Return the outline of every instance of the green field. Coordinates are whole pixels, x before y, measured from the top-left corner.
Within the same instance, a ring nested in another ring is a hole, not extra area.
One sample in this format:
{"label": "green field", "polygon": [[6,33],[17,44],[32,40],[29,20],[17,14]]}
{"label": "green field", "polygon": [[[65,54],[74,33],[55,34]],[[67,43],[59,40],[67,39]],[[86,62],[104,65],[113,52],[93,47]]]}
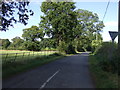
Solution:
{"label": "green field", "polygon": [[33,51],[26,51],[12,50],[1,50],[0,53],[0,57],[2,57],[2,63],[4,64],[12,62],[19,62],[30,61],[28,60],[33,59],[37,57],[42,57],[47,56],[56,52],[57,51],[37,51],[39,52]]}
{"label": "green field", "polygon": [[33,53],[32,52],[36,53],[43,52],[56,52],[51,50],[52,51],[31,51],[19,50],[0,50],[0,54],[1,54],[14,53],[24,53],[25,51],[25,53],[29,52]]}
{"label": "green field", "polygon": [[24,51],[16,50],[0,50],[0,54],[13,53],[18,53],[27,52],[31,52],[33,51],[28,51],[22,50]]}

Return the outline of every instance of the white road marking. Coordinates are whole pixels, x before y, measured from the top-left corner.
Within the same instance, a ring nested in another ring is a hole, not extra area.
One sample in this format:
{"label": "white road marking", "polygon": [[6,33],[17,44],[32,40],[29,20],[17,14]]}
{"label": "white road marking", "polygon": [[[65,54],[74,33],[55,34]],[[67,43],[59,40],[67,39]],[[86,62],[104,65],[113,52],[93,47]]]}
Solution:
{"label": "white road marking", "polygon": [[49,81],[61,70],[59,70],[57,71],[50,77],[43,83],[39,89],[40,89],[40,90],[44,88]]}

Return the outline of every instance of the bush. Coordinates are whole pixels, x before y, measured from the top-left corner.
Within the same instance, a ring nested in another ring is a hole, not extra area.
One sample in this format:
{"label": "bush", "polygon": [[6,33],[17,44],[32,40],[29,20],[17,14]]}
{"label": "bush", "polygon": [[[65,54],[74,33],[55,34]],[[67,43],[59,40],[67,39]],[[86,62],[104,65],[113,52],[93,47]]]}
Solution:
{"label": "bush", "polygon": [[[118,74],[116,73],[112,74],[114,73],[108,72],[107,73],[104,69],[103,71],[103,68],[109,69],[106,67],[110,65],[110,62],[103,61],[103,63],[101,63],[105,65],[98,65],[100,63],[98,59],[98,57],[91,55],[90,58],[89,62],[90,66],[91,75],[92,75],[94,82],[96,86],[96,88],[107,88],[105,89],[110,88],[112,88],[114,90],[115,88],[115,90],[119,87],[118,83],[119,85],[118,81],[119,77],[118,79]],[[103,66],[105,67],[100,67]]]}
{"label": "bush", "polygon": [[113,52],[111,51],[115,51],[117,48],[117,44],[115,42],[114,44],[111,42],[103,42],[102,44],[98,49],[95,54],[100,55],[107,56],[111,53]]}
{"label": "bush", "polygon": [[70,44],[70,46],[69,44],[66,50],[65,49],[66,54],[76,54],[75,49],[75,47],[74,46]]}
{"label": "bush", "polygon": [[61,41],[59,44],[59,46],[57,48],[59,51],[65,53],[65,51],[67,48],[67,46],[65,42]]}
{"label": "bush", "polygon": [[58,50],[61,52],[68,54],[75,54],[76,52],[75,53],[75,48],[72,43],[67,43],[62,41],[62,42],[59,43]]}
{"label": "bush", "polygon": [[118,54],[117,48],[117,44],[114,43],[114,44],[110,42],[105,42],[100,46],[102,47],[98,47],[100,48],[96,51],[95,55],[98,57],[99,62],[98,65],[105,71],[111,72],[114,73],[119,73],[120,75],[120,70],[118,68],[118,63],[120,63],[119,59],[120,57]]}

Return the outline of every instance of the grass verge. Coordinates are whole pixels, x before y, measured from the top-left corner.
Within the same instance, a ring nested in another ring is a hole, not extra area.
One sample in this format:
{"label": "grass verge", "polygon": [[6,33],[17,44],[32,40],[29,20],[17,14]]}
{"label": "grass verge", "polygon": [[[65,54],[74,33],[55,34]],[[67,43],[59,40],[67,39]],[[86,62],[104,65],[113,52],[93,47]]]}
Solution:
{"label": "grass verge", "polygon": [[96,88],[120,88],[120,85],[118,85],[118,80],[120,80],[120,76],[119,78],[118,74],[114,74],[109,72],[103,71],[99,65],[98,67],[98,61],[96,57],[97,56],[91,55],[90,55],[89,59],[90,69],[92,76],[96,86]]}
{"label": "grass verge", "polygon": [[2,66],[2,78],[5,79],[17,74],[21,73],[34,68],[48,63],[61,58],[65,56],[64,55],[58,54],[51,54],[51,55],[43,57],[37,57],[33,59],[27,60],[27,62],[21,62],[23,63],[20,62],[10,63],[6,65]]}

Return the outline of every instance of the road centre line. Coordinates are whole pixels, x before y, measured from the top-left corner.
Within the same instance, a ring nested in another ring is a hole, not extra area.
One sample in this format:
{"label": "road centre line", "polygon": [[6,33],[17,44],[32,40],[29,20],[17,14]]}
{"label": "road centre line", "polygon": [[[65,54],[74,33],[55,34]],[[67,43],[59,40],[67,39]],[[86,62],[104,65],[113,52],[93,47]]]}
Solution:
{"label": "road centre line", "polygon": [[61,70],[56,71],[51,77],[50,77],[43,83],[39,89],[39,90],[43,89],[50,80]]}

